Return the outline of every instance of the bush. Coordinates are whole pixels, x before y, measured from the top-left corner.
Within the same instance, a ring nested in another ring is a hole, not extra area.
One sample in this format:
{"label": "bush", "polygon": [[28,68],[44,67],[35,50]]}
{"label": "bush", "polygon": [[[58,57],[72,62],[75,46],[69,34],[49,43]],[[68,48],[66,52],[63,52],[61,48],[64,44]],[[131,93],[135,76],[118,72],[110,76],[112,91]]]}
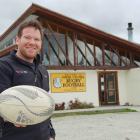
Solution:
{"label": "bush", "polygon": [[89,103],[78,101],[80,100],[76,98],[73,102],[73,100],[69,101],[69,109],[83,109],[88,108],[92,108],[95,106],[91,103]]}
{"label": "bush", "polygon": [[81,109],[92,108],[95,106],[91,103],[83,102],[79,101],[79,99],[75,98],[74,100],[70,100],[67,106],[68,107],[65,107],[65,102],[55,104],[55,110],[65,110],[67,108],[68,109]]}
{"label": "bush", "polygon": [[55,104],[55,110],[64,110],[65,108],[65,103],[63,102],[61,103]]}

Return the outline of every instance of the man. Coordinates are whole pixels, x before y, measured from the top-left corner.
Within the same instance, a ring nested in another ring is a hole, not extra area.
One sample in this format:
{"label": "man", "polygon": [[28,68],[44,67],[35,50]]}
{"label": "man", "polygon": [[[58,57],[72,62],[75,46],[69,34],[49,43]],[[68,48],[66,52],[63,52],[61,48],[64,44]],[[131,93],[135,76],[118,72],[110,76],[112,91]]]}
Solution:
{"label": "man", "polygon": [[[10,55],[0,58],[0,93],[6,89],[12,87],[12,86],[23,85],[31,85],[36,86],[42,88],[47,91],[49,91],[49,78],[47,70],[43,66],[39,64],[40,60],[39,59],[39,55],[38,55],[41,49],[43,36],[42,29],[41,25],[36,21],[30,21],[22,24],[19,28],[16,39],[16,43],[18,47],[17,51],[13,51]],[[49,119],[39,124],[28,126],[21,126],[17,124],[13,124],[9,122],[7,122],[2,119],[1,120],[1,124],[0,124],[2,131],[2,135],[0,138],[0,140],[54,140],[55,136],[55,132]]]}

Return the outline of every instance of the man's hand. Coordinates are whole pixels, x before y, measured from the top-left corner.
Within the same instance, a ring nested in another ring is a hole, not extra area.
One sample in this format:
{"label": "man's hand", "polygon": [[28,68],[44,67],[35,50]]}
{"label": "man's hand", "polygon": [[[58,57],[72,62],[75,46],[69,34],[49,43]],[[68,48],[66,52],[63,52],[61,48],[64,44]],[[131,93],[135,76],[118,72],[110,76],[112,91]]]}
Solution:
{"label": "man's hand", "polygon": [[[24,125],[14,124],[14,126],[19,127],[26,127],[26,125]],[[4,122],[9,122],[6,120],[4,120]]]}
{"label": "man's hand", "polygon": [[22,127],[26,127],[26,125],[24,125],[14,124],[15,126],[19,128]]}
{"label": "man's hand", "polygon": [[50,137],[49,140],[55,140],[55,138]]}

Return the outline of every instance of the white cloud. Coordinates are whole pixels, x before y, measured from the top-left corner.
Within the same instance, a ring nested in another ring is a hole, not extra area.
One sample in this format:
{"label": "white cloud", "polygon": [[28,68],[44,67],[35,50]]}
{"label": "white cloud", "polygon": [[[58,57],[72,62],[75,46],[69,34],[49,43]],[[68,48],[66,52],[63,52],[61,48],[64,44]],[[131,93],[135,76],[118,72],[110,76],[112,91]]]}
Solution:
{"label": "white cloud", "polygon": [[89,25],[97,28],[106,32],[122,37],[127,39],[127,30],[126,30],[128,22],[132,22],[134,27],[134,41],[139,42],[140,42],[140,17],[139,19],[140,11],[139,9],[140,5],[140,1],[138,0],[108,0],[26,0],[22,1],[16,0],[0,0],[0,34],[1,34],[19,17],[31,4],[33,2],[41,5],[52,10],[80,21]]}

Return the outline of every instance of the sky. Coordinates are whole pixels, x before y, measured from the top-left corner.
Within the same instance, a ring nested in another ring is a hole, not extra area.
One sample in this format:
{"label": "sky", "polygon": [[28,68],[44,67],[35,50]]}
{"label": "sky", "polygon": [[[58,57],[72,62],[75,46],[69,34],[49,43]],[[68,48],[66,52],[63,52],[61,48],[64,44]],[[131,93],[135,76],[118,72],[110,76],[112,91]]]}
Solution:
{"label": "sky", "polygon": [[93,27],[108,33],[122,38],[127,40],[128,39],[128,35],[127,28],[129,22],[132,22],[134,30],[133,31],[133,41],[137,43],[140,43],[140,0],[0,0],[0,35],[1,35],[7,30],[9,26],[13,24],[29,6],[33,3],[35,3],[51,10],[57,12],[74,19]]}

